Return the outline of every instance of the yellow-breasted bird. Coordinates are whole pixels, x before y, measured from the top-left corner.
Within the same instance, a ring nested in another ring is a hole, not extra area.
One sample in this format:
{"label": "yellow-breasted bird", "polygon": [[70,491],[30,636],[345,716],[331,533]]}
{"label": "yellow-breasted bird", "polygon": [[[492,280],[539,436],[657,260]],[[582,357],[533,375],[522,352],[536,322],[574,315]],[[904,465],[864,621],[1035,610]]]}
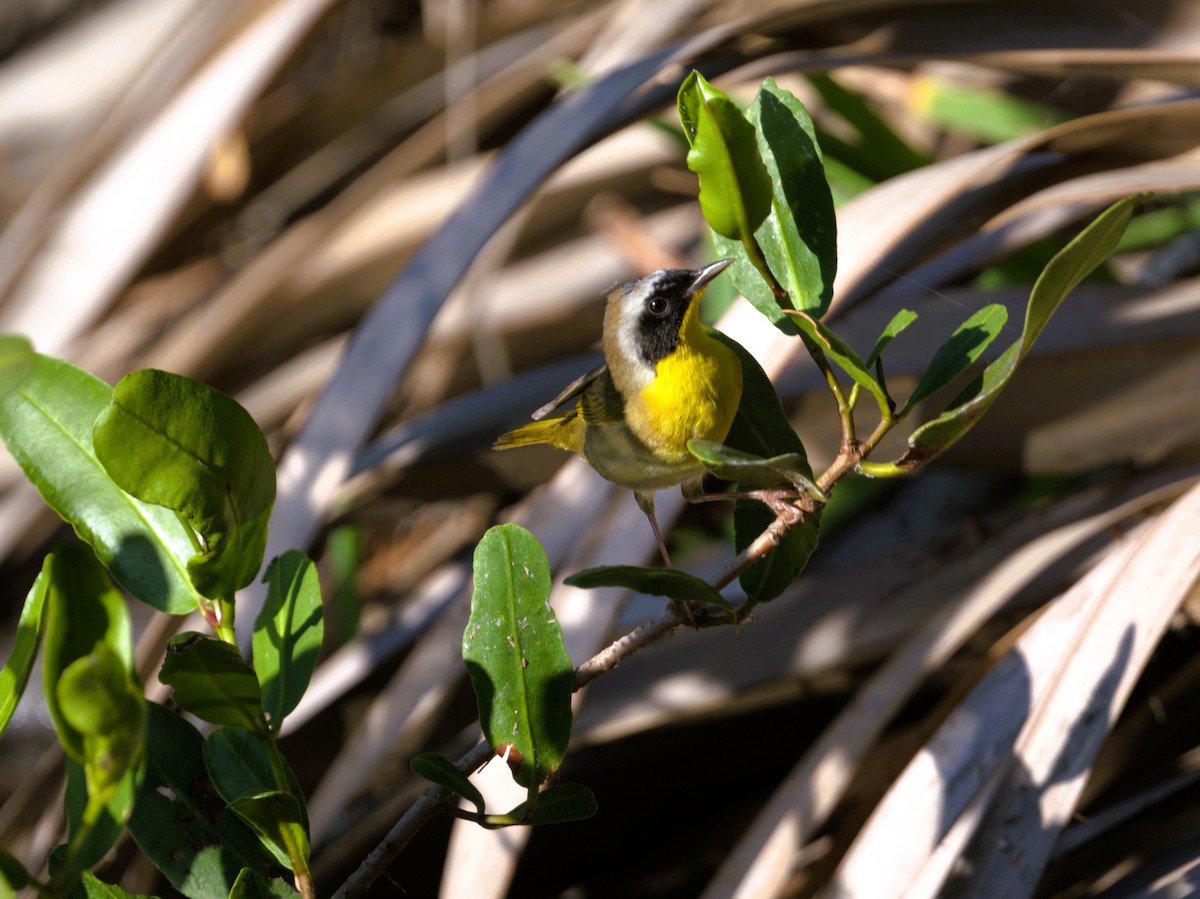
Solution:
{"label": "yellow-breasted bird", "polygon": [[[707,284],[732,263],[727,258],[696,270],[665,269],[613,288],[608,294],[603,330],[605,363],[571,383],[558,397],[532,414],[535,421],[500,436],[493,445],[496,450],[544,443],[581,454],[603,478],[634,491],[638,504],[648,517],[666,565],[671,564],[654,512],[653,492],[680,484],[689,500],[698,497],[704,469],[686,447],[691,438],[723,443],[735,417],[742,391],[742,369],[735,352],[715,338],[699,319],[699,300]],[[561,416],[547,417],[558,407],[577,397],[575,407]]]}

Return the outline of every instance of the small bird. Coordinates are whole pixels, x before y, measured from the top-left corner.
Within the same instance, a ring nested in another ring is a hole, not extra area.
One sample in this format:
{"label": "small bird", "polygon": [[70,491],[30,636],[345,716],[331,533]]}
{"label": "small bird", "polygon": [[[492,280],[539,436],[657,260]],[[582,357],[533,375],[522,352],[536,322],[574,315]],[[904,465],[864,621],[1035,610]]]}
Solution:
{"label": "small bird", "polygon": [[[672,564],[654,513],[654,491],[681,484],[685,497],[697,499],[705,470],[686,446],[691,438],[723,443],[733,422],[741,398],[742,372],[738,356],[699,321],[699,300],[706,286],[733,262],[727,258],[695,270],[665,269],[615,287],[608,293],[603,329],[605,363],[572,382],[556,398],[533,413],[533,422],[499,436],[492,448],[499,450],[542,443],[581,454],[603,478],[631,490],[649,520],[665,564]],[[553,411],[575,398],[575,406],[564,414],[548,418]]]}

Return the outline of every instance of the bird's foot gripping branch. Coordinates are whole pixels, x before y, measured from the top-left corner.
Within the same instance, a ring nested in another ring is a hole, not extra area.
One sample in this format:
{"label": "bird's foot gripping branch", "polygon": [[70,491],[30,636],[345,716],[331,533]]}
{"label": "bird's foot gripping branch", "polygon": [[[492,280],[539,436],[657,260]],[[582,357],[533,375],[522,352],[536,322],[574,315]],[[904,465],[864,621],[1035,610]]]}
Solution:
{"label": "bird's foot gripping branch", "polygon": [[[800,341],[825,378],[840,423],[841,441],[832,464],[816,476],[767,376],[747,350],[717,331],[710,334],[735,353],[741,367],[741,393],[736,412],[723,441],[697,434],[685,444],[696,464],[722,480],[734,483],[734,558],[711,583],[680,570],[622,565],[594,568],[568,576],[567,583],[585,588],[618,586],[672,600],[665,613],[628,634],[572,672],[548,605],[549,581],[541,548],[530,534],[513,525],[500,525],[485,537],[476,556],[476,592],[464,645],[488,744],[507,758],[530,800],[504,816],[486,816],[479,795],[463,775],[488,755],[479,751],[456,766],[447,759],[422,758],[414,767],[428,778],[477,804],[471,817],[487,826],[548,820],[542,806],[563,787],[546,788],[539,804],[537,786],[563,756],[570,726],[569,684],[578,688],[651,641],[685,623],[708,626],[743,623],[757,604],[777,598],[799,576],[818,544],[820,511],[840,480],[852,472],[872,477],[903,476],[929,463],[959,440],[993,403],[1066,295],[1113,252],[1131,217],[1137,197],[1123,199],[1105,210],[1051,260],[1033,286],[1018,339],[984,366],[981,357],[1006,326],[1006,308],[991,304],[970,315],[935,353],[913,391],[900,402],[892,396],[885,375],[886,351],[918,318],[911,310],[899,309],[864,356],[846,343],[822,319],[832,298],[836,259],[836,216],[812,122],[800,101],[768,78],[746,111],[694,72],[678,91],[678,112],[689,149],[686,163],[699,178],[699,201],[718,254],[732,261],[728,268],[736,287],[776,328]],[[904,454],[883,462],[870,458],[885,435],[908,422],[917,407],[964,377],[976,370],[940,413],[912,428]],[[584,787],[570,786],[556,821],[588,814],[595,805]],[[497,696],[523,696],[519,720],[497,717]],[[733,603],[719,592],[738,578],[745,598]],[[625,289],[622,301],[648,283],[665,283],[660,272]],[[603,475],[604,468],[577,444],[555,444],[583,453]],[[629,404],[630,394],[607,386],[608,394]],[[574,414],[582,420],[591,413],[583,400]],[[614,362],[606,321],[606,355]],[[690,499],[702,498],[681,478]],[[875,409],[860,414],[864,396]],[[393,832],[394,850],[405,835]],[[483,626],[496,621],[495,634]]]}

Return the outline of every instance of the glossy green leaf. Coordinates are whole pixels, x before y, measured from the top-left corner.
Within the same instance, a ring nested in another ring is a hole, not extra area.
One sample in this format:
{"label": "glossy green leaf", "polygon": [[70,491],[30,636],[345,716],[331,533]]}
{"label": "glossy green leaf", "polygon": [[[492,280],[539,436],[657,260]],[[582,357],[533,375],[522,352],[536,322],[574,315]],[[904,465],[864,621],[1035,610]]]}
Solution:
{"label": "glossy green leaf", "polygon": [[43,630],[45,602],[50,583],[50,557],[47,557],[39,574],[25,599],[18,622],[16,635],[11,653],[0,673],[0,737],[2,737],[22,696],[35,662]]}
{"label": "glossy green leaf", "polygon": [[688,167],[696,173],[700,184],[699,200],[705,219],[717,234],[735,241],[753,243],[752,235],[769,213],[771,201],[771,180],[758,153],[754,129],[742,111],[721,91],[715,88],[694,70],[684,79],[677,96],[678,113],[690,147],[687,158]]}
{"label": "glossy green leaf", "polygon": [[738,482],[760,488],[780,488],[791,486],[824,502],[825,497],[809,477],[810,467],[805,456],[797,453],[784,454],[765,459],[730,447],[708,441],[694,439],[687,442],[688,449],[704,466],[707,470],[722,480]]}
{"label": "glossy green leaf", "polygon": [[486,739],[497,752],[505,754],[516,781],[533,790],[559,766],[567,749],[572,723],[571,698],[574,672],[554,613],[549,604],[550,576],[546,555],[532,534],[517,525],[507,524],[489,529],[474,551],[474,587],[470,616],[463,638],[463,655],[478,702],[479,715]]}
{"label": "glossy green leaf", "polygon": [[[771,209],[754,235],[777,282],[788,294],[791,308],[804,310],[818,318],[826,311],[832,296],[837,258],[836,215],[812,121],[800,101],[767,77],[749,110],[760,154],[771,181]],[[777,324],[783,313],[767,311],[768,317]]]}
{"label": "glossy green leaf", "polygon": [[1117,245],[1129,222],[1139,197],[1129,197],[1111,205],[1052,259],[1034,285],[1028,302],[1022,335],[954,400],[941,415],[917,429],[909,438],[909,448],[901,458],[891,463],[865,463],[860,466],[863,473],[873,476],[889,476],[906,473],[924,465],[941,454],[969,431],[997,398],[1056,310],[1073,288],[1104,261]]}
{"label": "glossy green leaf", "polygon": [[201,601],[187,574],[186,559],[194,552],[188,534],[172,512],[137,501],[113,483],[96,456],[92,440],[92,425],[111,399],[112,391],[106,383],[59,359],[38,355],[15,387],[0,397],[0,437],[47,504],[89,545],[118,582],[134,596],[159,610],[180,614],[195,610]]}
{"label": "glossy green leaf", "polygon": [[882,355],[887,346],[916,320],[918,316],[915,312],[905,309],[900,309],[884,329],[864,363],[865,368],[870,369]]}
{"label": "glossy green leaf", "polygon": [[196,632],[185,632],[171,638],[159,676],[161,682],[173,688],[172,698],[179,707],[210,723],[221,725],[240,725],[259,733],[265,730],[259,684],[253,669],[245,663],[235,647],[220,640]]}
{"label": "glossy green leaf", "polygon": [[127,607],[124,599],[111,583],[90,548],[77,543],[70,543],[57,548],[46,561],[44,571],[49,571],[49,587],[46,599],[45,639],[43,657],[43,686],[46,703],[64,749],[78,762],[85,758],[84,734],[71,724],[60,703],[57,688],[66,670],[78,660],[90,657],[99,645],[109,647],[127,672],[133,668],[132,647]]}
{"label": "glossy green leaf", "polygon": [[292,550],[272,560],[263,579],[268,585],[268,595],[256,622],[252,640],[254,666],[262,691],[262,705],[272,729],[278,731],[284,717],[294,709],[307,688],[321,648],[323,637],[322,601],[316,566],[303,552]]}
{"label": "glossy green leaf", "polygon": [[411,769],[419,776],[433,783],[446,788],[471,802],[476,808],[479,815],[485,814],[486,808],[483,796],[466,775],[461,772],[453,761],[440,753],[429,752],[417,755],[410,762]]}
{"label": "glossy green leaf", "polygon": [[527,804],[522,804],[510,813],[513,817],[524,819],[530,825],[565,823],[587,819],[595,814],[598,807],[592,791],[582,784],[565,783],[550,785],[538,794],[537,803],[531,814],[527,812]]}
{"label": "glossy green leaf", "polygon": [[241,727],[224,727],[210,735],[204,745],[204,758],[211,782],[230,808],[256,831],[279,862],[293,869],[296,862],[308,859],[307,817],[299,786],[290,770],[286,770],[287,784],[279,784],[264,744],[248,729]]}
{"label": "glossy green leaf", "polygon": [[265,547],[267,522],[275,496],[275,467],[264,436],[247,411],[230,397],[192,379],[155,370],[142,370],[126,376],[115,387],[110,405],[96,418],[93,436],[96,453],[111,478],[133,497],[178,512],[198,535],[203,547],[188,559],[188,573],[197,590],[207,597],[227,597],[251,582],[259,572]]}
{"label": "glossy green leaf", "polygon": [[241,870],[249,868],[260,874],[273,897],[287,897],[294,892],[279,876],[281,869],[245,823],[227,808],[210,783],[203,756],[204,739],[185,718],[156,703],[147,703],[146,770],[128,827],[139,848],[159,869],[175,889],[193,899],[222,899],[229,895]]}
{"label": "glossy green leaf", "polygon": [[[807,458],[803,445],[788,421],[778,397],[769,379],[752,355],[731,338],[714,330],[714,335],[738,354],[743,374],[743,392],[737,415],[725,442],[728,447],[764,458],[786,455]],[[738,580],[752,602],[766,601],[777,596],[799,576],[818,543],[819,513],[806,516],[803,522],[790,530],[780,545],[766,554],[764,559],[741,575]],[[766,506],[754,500],[739,500],[734,504],[735,547],[739,552],[759,536],[775,517]],[[811,479],[811,467],[800,472]]]}
{"label": "glossy green leaf", "polygon": [[730,605],[710,584],[694,575],[678,569],[649,568],[627,565],[610,565],[585,569],[566,578],[564,583],[586,589],[613,587],[629,589],[645,595],[658,596],[689,603],[714,604],[732,613]]}
{"label": "glossy green leaf", "polygon": [[871,393],[882,410],[890,407],[890,401],[885,391],[867,365],[849,345],[823,323],[803,312],[791,313],[792,319],[803,334],[858,385]]}
{"label": "glossy green leaf", "polygon": [[948,385],[974,364],[986,349],[1000,333],[1007,321],[1007,309],[999,304],[989,304],[968,318],[937,351],[913,392],[896,415],[902,417],[920,402]]}

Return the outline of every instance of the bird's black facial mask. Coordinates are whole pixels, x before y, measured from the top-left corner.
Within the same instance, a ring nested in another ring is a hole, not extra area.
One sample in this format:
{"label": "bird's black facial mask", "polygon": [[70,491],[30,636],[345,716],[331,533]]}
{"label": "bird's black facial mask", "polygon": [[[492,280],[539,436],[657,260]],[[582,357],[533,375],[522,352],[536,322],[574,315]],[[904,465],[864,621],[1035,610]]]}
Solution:
{"label": "bird's black facial mask", "polygon": [[680,269],[667,269],[655,273],[644,281],[630,284],[627,290],[634,292],[641,288],[645,294],[637,321],[636,338],[638,352],[642,361],[652,367],[675,351],[680,341],[680,329],[694,296],[693,288],[697,272]]}

